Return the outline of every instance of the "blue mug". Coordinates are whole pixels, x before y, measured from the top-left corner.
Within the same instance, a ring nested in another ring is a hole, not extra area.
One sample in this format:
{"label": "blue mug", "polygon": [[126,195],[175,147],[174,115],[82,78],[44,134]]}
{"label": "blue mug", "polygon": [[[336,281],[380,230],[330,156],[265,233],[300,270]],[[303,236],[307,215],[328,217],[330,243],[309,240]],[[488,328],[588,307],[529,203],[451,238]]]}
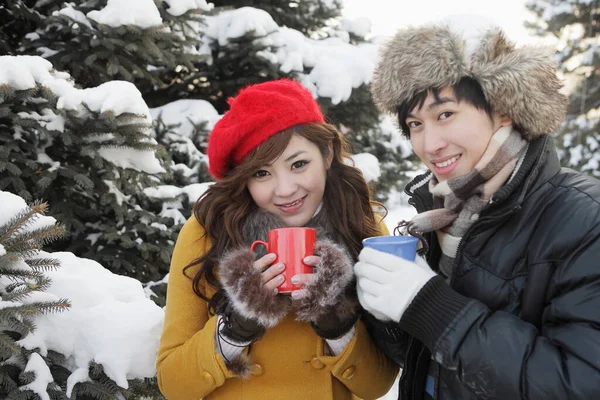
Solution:
{"label": "blue mug", "polygon": [[373,237],[365,238],[362,242],[364,246],[368,247],[397,256],[410,261],[415,261],[417,246],[419,239],[413,236],[379,236],[377,237]]}

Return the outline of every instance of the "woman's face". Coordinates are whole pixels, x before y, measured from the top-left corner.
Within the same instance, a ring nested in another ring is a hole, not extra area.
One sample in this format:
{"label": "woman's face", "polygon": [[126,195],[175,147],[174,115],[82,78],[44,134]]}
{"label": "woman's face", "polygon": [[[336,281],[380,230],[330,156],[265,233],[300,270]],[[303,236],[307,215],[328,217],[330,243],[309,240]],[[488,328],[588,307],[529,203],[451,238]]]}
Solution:
{"label": "woman's face", "polygon": [[312,218],[323,198],[326,182],[326,173],[331,163],[332,149],[330,148],[329,157],[325,158],[321,153],[317,145],[300,136],[293,135],[288,145],[281,155],[263,166],[250,177],[247,184],[250,194],[254,201],[260,208],[280,217],[287,226],[303,226]]}

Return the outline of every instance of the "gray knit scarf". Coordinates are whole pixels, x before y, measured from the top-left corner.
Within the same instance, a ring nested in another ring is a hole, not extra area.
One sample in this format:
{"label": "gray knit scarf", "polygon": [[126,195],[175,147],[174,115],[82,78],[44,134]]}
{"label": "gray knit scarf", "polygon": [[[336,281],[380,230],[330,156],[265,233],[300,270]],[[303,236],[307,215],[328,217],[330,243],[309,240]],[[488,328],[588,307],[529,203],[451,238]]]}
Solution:
{"label": "gray knit scarf", "polygon": [[407,230],[421,233],[436,231],[442,251],[439,267],[440,271],[448,278],[451,276],[453,263],[461,238],[469,228],[478,218],[480,213],[489,202],[492,196],[509,178],[527,147],[527,143],[518,131],[514,130],[511,125],[499,129],[493,134],[486,150],[473,170],[466,174],[439,183],[433,175],[428,187],[434,198],[434,209],[417,215],[407,224]]}

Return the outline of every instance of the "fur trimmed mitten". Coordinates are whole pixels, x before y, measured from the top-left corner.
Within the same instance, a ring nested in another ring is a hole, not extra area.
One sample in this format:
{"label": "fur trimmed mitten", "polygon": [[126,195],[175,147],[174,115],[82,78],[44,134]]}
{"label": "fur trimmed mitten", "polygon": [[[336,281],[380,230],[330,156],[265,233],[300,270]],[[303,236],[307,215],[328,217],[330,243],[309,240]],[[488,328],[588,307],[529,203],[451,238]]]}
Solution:
{"label": "fur trimmed mitten", "polygon": [[360,308],[356,292],[352,261],[343,247],[329,240],[317,241],[314,254],[320,257],[320,261],[314,268],[315,279],[304,285],[305,295],[300,298],[291,300],[296,312],[298,320],[309,322],[317,334],[326,339],[335,339],[349,331],[359,318],[359,312]]}
{"label": "fur trimmed mitten", "polygon": [[[224,323],[217,335],[238,343],[251,343],[259,339],[264,335],[266,328],[275,326],[288,312],[291,308],[291,302],[288,296],[279,296],[264,289],[260,271],[253,267],[256,255],[247,248],[240,248],[227,253],[222,259],[218,266],[220,282],[226,294],[226,298],[217,308],[216,313],[222,316]],[[228,369],[243,378],[250,378],[251,360],[248,354],[242,353],[237,357],[230,359],[225,358],[225,363]]]}
{"label": "fur trimmed mitten", "polygon": [[220,282],[229,299],[234,310],[243,318],[256,321],[264,327],[272,327],[281,321],[290,310],[291,304],[288,296],[279,296],[270,291],[264,289],[260,271],[254,268],[255,254],[246,248],[240,248],[227,253],[218,265]]}

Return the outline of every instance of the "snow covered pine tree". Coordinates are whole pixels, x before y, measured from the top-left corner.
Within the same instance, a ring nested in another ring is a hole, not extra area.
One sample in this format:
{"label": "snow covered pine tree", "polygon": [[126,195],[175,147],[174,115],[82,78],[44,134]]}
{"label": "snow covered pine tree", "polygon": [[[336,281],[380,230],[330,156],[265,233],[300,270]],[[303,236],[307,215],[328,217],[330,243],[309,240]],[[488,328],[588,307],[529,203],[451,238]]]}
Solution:
{"label": "snow covered pine tree", "polygon": [[559,138],[558,142],[562,163],[567,166],[600,178],[600,23],[600,0],[528,0],[526,6],[537,15],[537,20],[530,26],[539,36],[550,36],[557,40],[557,58],[563,72],[570,101],[565,121],[558,132]]}

